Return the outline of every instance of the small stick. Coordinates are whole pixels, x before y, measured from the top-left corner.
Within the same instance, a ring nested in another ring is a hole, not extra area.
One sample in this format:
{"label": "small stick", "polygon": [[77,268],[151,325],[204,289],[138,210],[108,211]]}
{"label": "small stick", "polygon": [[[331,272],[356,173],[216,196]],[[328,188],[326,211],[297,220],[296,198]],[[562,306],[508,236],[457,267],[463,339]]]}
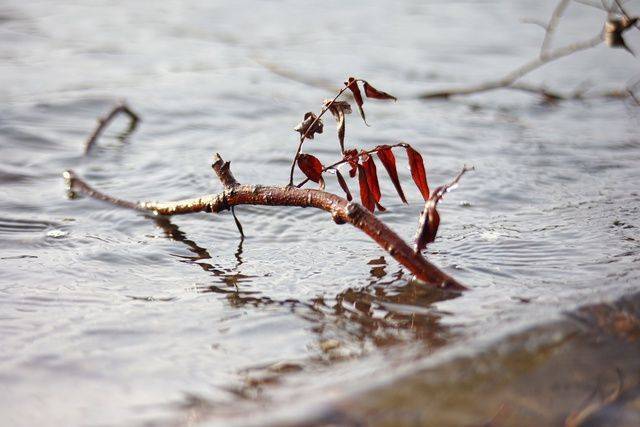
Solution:
{"label": "small stick", "polygon": [[235,211],[235,207],[231,206],[231,211],[234,221],[242,239],[245,237],[245,234],[244,234],[242,225],[236,215]]}
{"label": "small stick", "polygon": [[135,130],[140,119],[138,115],[130,109],[126,103],[121,103],[113,108],[106,116],[98,119],[98,125],[85,143],[85,147],[84,154],[87,155],[93,147],[97,140],[104,130],[115,118],[119,114],[124,114],[128,116],[130,120],[128,129],[124,133],[126,136]]}

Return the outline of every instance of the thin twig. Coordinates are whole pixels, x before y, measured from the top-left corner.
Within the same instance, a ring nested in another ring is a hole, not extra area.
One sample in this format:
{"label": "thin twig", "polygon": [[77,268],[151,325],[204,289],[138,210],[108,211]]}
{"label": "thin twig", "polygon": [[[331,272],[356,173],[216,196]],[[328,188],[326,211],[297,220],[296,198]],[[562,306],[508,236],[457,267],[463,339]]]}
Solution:
{"label": "thin twig", "polygon": [[241,238],[244,238],[245,236],[242,225],[236,215],[235,211],[235,207],[232,206],[231,208],[231,212],[235,223],[238,230],[241,236]]}
{"label": "thin twig", "polygon": [[587,0],[573,0],[574,2],[587,6],[598,9],[603,11],[607,11],[607,8],[602,6],[602,4],[595,1]]}
{"label": "thin twig", "polygon": [[130,120],[128,129],[122,135],[129,135],[135,130],[140,119],[138,115],[129,108],[127,104],[121,103],[113,108],[106,116],[98,119],[98,125],[85,143],[85,147],[84,154],[87,155],[93,147],[101,134],[108,125],[116,118],[118,114],[124,114],[128,116]]}
{"label": "thin twig", "polygon": [[297,150],[292,163],[290,171],[290,175],[289,186],[293,186],[293,177],[295,169],[295,166],[300,155],[303,143],[308,136],[308,134],[312,132],[316,124],[321,118],[337,100],[348,88],[349,90],[349,85],[346,85],[344,88],[340,89],[336,96],[329,102],[324,105],[321,111],[314,121],[309,125],[304,133],[300,135],[300,140],[298,145]]}
{"label": "thin twig", "polygon": [[331,93],[335,93],[339,88],[335,86],[327,80],[303,76],[264,59],[258,56],[254,56],[252,59],[267,70],[272,73],[283,78],[315,88],[326,90]]}
{"label": "thin twig", "polygon": [[[615,0],[615,3],[623,16],[630,22],[632,22],[634,18],[631,17],[631,16],[624,7],[621,1],[619,0]],[[640,28],[640,23],[639,25],[637,21],[633,24],[637,27],[635,28]]]}
{"label": "thin twig", "polygon": [[546,31],[548,30],[547,23],[544,22],[540,20],[532,18],[523,18],[519,21],[525,24],[530,24],[535,25],[540,27]]}
{"label": "thin twig", "polygon": [[569,4],[571,0],[560,0],[553,12],[549,22],[546,27],[545,37],[541,46],[540,52],[540,56],[543,56],[548,50],[551,45],[554,34],[557,27],[562,16]]}
{"label": "thin twig", "polygon": [[447,98],[458,95],[469,95],[488,91],[501,88],[506,88],[512,85],[518,80],[529,73],[552,61],[562,58],[577,52],[595,47],[603,42],[603,32],[601,31],[598,35],[590,39],[567,45],[545,53],[515,69],[499,79],[465,87],[431,91],[423,93],[420,97],[422,99]]}
{"label": "thin twig", "polygon": [[[329,212],[337,224],[349,223],[364,232],[401,264],[414,274],[416,278],[430,285],[441,288],[458,291],[466,289],[463,285],[428,261],[420,254],[415,254],[410,246],[400,237],[369,211],[358,203],[350,202],[334,194],[314,189],[302,189],[290,186],[239,185],[230,175],[228,163],[223,162],[219,155],[215,157],[214,170],[225,187],[223,192],[175,202],[131,202],[108,195],[93,188],[71,171],[65,171],[64,176],[70,191],[81,193],[117,206],[157,215],[174,215],[201,212],[220,212],[239,205],[293,206],[304,207],[313,207]],[[225,184],[234,182],[232,186]]]}

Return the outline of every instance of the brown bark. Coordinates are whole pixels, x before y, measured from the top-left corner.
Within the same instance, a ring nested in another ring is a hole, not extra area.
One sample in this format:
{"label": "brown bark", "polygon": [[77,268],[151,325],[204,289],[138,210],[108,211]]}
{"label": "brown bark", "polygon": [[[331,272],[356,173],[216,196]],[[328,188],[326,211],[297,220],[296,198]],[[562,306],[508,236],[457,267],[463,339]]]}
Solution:
{"label": "brown bark", "polygon": [[348,201],[336,195],[322,190],[297,188],[293,186],[240,185],[230,172],[229,164],[216,155],[212,166],[225,188],[221,193],[172,202],[155,202],[151,201],[135,203],[110,196],[94,189],[71,171],[64,172],[69,189],[118,206],[159,215],[175,215],[199,212],[220,212],[239,205],[293,206],[318,208],[329,213],[337,224],[349,223],[364,232],[401,264],[414,274],[416,278],[430,285],[440,288],[457,291],[465,291],[466,287],[425,259],[420,253],[416,253],[403,239],[370,212],[357,203]]}

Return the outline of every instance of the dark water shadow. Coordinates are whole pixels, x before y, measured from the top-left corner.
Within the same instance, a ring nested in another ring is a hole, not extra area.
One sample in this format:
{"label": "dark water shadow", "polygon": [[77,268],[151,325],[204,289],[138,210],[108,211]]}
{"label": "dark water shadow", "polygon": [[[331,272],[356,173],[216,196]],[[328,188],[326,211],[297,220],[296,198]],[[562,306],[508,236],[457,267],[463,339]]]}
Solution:
{"label": "dark water shadow", "polygon": [[[185,233],[167,217],[152,217],[157,226],[163,230],[167,238],[185,245],[194,256],[179,256],[180,261],[197,265],[215,278],[215,282],[197,285],[197,291],[204,294],[217,294],[223,297],[230,307],[238,308],[249,307],[253,308],[282,307],[310,324],[309,330],[315,335],[315,344],[310,347],[308,356],[302,360],[290,361],[284,360],[266,365],[256,365],[237,373],[243,381],[239,384],[229,386],[224,389],[240,400],[253,401],[266,399],[266,390],[282,383],[286,376],[365,356],[375,348],[384,349],[408,343],[417,344],[427,353],[434,351],[455,339],[456,335],[449,327],[442,324],[441,320],[446,314],[433,308],[435,303],[456,298],[459,294],[431,288],[411,279],[401,270],[389,273],[387,262],[383,256],[369,261],[370,269],[369,284],[359,287],[350,287],[332,297],[318,296],[306,301],[295,299],[278,299],[263,295],[259,291],[243,289],[243,284],[251,283],[256,276],[243,273],[243,239],[239,240],[235,254],[236,263],[230,267],[223,267],[211,261],[212,257],[208,250],[187,237]],[[188,402],[196,400],[198,411],[205,413],[214,412],[218,406],[215,402],[209,402],[205,397],[188,394],[179,406],[180,410],[195,410]]]}

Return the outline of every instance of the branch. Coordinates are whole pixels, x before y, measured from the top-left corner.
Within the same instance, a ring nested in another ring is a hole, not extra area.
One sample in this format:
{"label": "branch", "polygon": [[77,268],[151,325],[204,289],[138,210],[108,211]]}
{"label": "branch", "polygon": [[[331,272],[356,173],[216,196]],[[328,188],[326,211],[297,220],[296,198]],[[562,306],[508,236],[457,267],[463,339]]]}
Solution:
{"label": "branch", "polygon": [[547,52],[515,69],[501,78],[496,80],[492,80],[482,83],[465,87],[438,90],[426,92],[419,96],[422,99],[448,98],[452,96],[467,95],[484,92],[501,88],[508,88],[518,80],[524,76],[548,63],[567,56],[576,52],[592,48],[600,44],[604,41],[602,30],[598,35],[590,39],[580,42],[575,43],[553,50]]}
{"label": "branch", "polygon": [[309,189],[302,189],[290,186],[239,185],[229,170],[229,164],[216,155],[213,167],[225,188],[222,193],[207,195],[198,198],[169,202],[156,202],[152,201],[136,203],[116,198],[96,190],[71,171],[66,171],[63,175],[70,191],[84,194],[88,196],[117,206],[157,215],[174,215],[201,212],[211,212],[216,213],[240,205],[292,206],[317,208],[329,212],[337,224],[349,223],[369,236],[395,259],[414,274],[416,278],[432,286],[461,292],[467,288],[432,264],[420,254],[416,254],[407,243],[369,211],[357,203],[348,201],[336,195],[321,190]]}
{"label": "branch", "polygon": [[125,136],[131,134],[136,128],[139,121],[139,116],[130,109],[125,103],[121,103],[113,108],[106,116],[98,119],[98,125],[85,143],[85,147],[84,154],[87,155],[93,147],[101,134],[104,130],[115,118],[119,114],[124,114],[128,116],[130,120],[128,129],[122,134]]}
{"label": "branch", "polygon": [[552,39],[560,19],[568,6],[571,0],[560,0],[553,12],[548,24],[546,25],[545,32],[545,37],[540,50],[540,56],[543,56],[548,50],[551,45]]}
{"label": "branch", "polygon": [[263,67],[270,72],[276,75],[289,80],[312,87],[325,90],[331,93],[334,93],[340,89],[327,80],[300,75],[279,65],[266,60],[259,56],[251,57],[255,62]]}
{"label": "branch", "polygon": [[237,181],[233,175],[230,170],[230,162],[224,162],[220,155],[217,152],[214,156],[214,161],[212,164],[212,168],[217,175],[223,185],[226,189],[232,189],[240,185]]}

